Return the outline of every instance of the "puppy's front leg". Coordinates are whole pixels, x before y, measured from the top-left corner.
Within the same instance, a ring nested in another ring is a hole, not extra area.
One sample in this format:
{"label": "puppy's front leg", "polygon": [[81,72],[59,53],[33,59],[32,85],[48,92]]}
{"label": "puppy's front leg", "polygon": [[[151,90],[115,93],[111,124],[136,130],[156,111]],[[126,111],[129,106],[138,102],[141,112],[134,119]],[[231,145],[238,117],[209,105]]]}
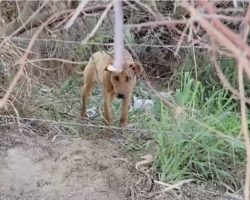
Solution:
{"label": "puppy's front leg", "polygon": [[104,94],[104,114],[105,124],[108,126],[112,125],[111,124],[111,104],[114,97],[114,94],[113,93],[109,93],[105,91]]}
{"label": "puppy's front leg", "polygon": [[127,125],[128,115],[129,106],[130,106],[132,98],[132,93],[124,99],[122,103],[122,110],[120,120],[120,127],[125,127]]}

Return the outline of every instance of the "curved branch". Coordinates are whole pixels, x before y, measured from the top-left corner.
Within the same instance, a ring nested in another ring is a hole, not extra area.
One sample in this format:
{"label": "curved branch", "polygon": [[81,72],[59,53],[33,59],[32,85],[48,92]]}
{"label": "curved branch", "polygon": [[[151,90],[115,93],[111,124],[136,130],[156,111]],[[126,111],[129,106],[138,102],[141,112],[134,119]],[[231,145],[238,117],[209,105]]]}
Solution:
{"label": "curved branch", "polygon": [[39,13],[42,8],[43,8],[45,4],[44,4],[41,6],[39,6],[39,0],[35,0],[37,1],[26,1],[25,5],[22,11],[19,16],[8,24],[6,26],[4,30],[5,35],[9,36],[15,32],[16,32],[17,35],[22,33],[32,28],[32,27],[36,27],[40,25],[48,19],[51,14],[49,13]]}
{"label": "curved branch", "polygon": [[[14,34],[17,36],[33,28],[37,27],[41,25],[50,17],[55,13],[53,12],[40,12],[44,6],[47,2],[47,1],[42,4],[44,5],[39,5],[40,0],[27,0],[23,9],[19,16],[15,19],[5,26],[4,31],[5,35],[8,36]],[[103,4],[105,5],[90,6],[84,9],[83,8],[83,12],[77,17],[81,17],[85,14],[94,13],[100,12],[105,10],[108,4]],[[79,2],[75,0],[71,0],[69,8],[74,9],[78,7]],[[130,3],[135,3],[129,1],[127,2],[123,2],[123,6],[127,6],[128,2]]]}

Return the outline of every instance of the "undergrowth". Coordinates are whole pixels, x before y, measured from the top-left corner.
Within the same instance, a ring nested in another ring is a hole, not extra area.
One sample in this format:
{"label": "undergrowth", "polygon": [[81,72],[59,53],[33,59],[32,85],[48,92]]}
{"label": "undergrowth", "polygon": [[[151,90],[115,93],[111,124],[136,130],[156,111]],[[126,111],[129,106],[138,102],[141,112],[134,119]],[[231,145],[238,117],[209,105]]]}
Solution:
{"label": "undergrowth", "polygon": [[[200,63],[198,63],[200,71],[196,72],[191,70],[192,61],[188,60],[178,76],[179,80],[178,87],[173,96],[174,101],[179,111],[174,113],[168,108],[161,101],[150,94],[142,81],[138,83],[135,90],[135,94],[144,98],[152,98],[154,102],[154,108],[152,112],[148,113],[141,110],[133,111],[129,113],[129,123],[133,124],[133,128],[138,130],[127,134],[127,140],[124,145],[125,150],[132,152],[135,156],[137,151],[154,151],[155,157],[154,165],[161,181],[174,182],[185,179],[191,178],[205,180],[210,180],[226,184],[233,188],[238,189],[242,187],[242,174],[239,169],[243,169],[244,164],[245,152],[244,145],[239,135],[240,129],[240,123],[239,108],[237,102],[231,97],[230,93],[223,88],[213,74],[211,65],[205,60],[199,59]],[[80,109],[80,93],[82,82],[75,77],[69,77],[58,88],[41,98],[37,99],[37,104],[41,104],[46,99],[46,105],[41,105],[45,107],[42,117],[51,118],[57,121],[72,121],[79,115]],[[95,108],[98,112],[102,110],[101,97],[101,92],[97,89],[94,89],[87,108]],[[116,99],[113,104],[113,113],[114,125],[118,125],[120,113],[120,101]],[[227,69],[224,65],[229,65],[233,66],[233,62],[226,60],[222,60],[220,64]],[[103,121],[101,115],[93,120],[103,126]]]}
{"label": "undergrowth", "polygon": [[[244,144],[240,136],[240,118],[239,109],[237,101],[232,98],[230,92],[224,89],[221,85],[213,71],[211,64],[205,59],[198,58],[199,71],[197,72],[190,70],[193,65],[192,60],[188,57],[179,75],[179,80],[178,87],[173,96],[178,111],[173,114],[170,109],[163,105],[164,103],[156,99],[153,113],[146,113],[142,111],[136,111],[130,116],[130,120],[136,123],[138,128],[143,128],[152,133],[154,140],[154,145],[148,145],[148,141],[143,142],[130,139],[132,141],[128,147],[129,150],[146,150],[154,148],[155,152],[155,160],[154,165],[160,179],[167,182],[175,182],[181,180],[190,178],[204,180],[208,180],[228,185],[234,189],[238,189],[242,187],[242,180],[245,157],[245,149]],[[235,76],[231,75],[235,72],[227,69],[233,68],[234,62],[230,60],[225,60],[221,59],[220,64],[231,82],[236,84]]]}
{"label": "undergrowth", "polygon": [[[151,117],[150,122],[145,122],[149,128],[158,130],[155,136],[156,145],[155,166],[162,181],[173,182],[184,179],[192,178],[206,180],[210,180],[226,184],[238,189],[242,187],[241,176],[238,169],[243,169],[245,154],[244,144],[239,136],[240,130],[240,116],[238,110],[238,105],[227,90],[226,90],[211,76],[203,77],[202,83],[196,79],[194,73],[188,72],[189,66],[183,66],[183,71],[179,74],[180,79],[179,87],[174,94],[174,98],[178,108],[179,113],[172,114],[169,109],[164,106],[162,102],[159,102],[155,117]],[[228,64],[230,61],[221,60],[221,64]],[[206,70],[211,70],[211,66],[207,66]],[[187,65],[189,65],[193,62],[187,62]],[[209,64],[203,61],[203,65]],[[205,84],[209,80],[211,84]],[[207,71],[200,74],[208,73],[208,71]],[[207,78],[206,82],[203,78]]]}
{"label": "undergrowth", "polygon": [[[204,98],[205,86],[191,78],[190,73],[183,73],[182,78],[182,87],[176,92],[175,97],[177,103],[186,114],[181,113],[173,120],[166,107],[161,106],[160,115],[160,120],[157,126],[159,129],[156,139],[158,148],[157,149],[155,164],[160,173],[160,179],[167,181],[176,181],[188,178],[196,178],[221,182],[238,187],[240,186],[239,177],[235,177],[233,171],[243,167],[244,158],[244,146],[242,142],[237,136],[240,131],[240,120],[235,108],[235,104],[231,98],[225,98],[229,93],[223,89],[215,90],[211,96]],[[168,134],[163,131],[168,129]]]}

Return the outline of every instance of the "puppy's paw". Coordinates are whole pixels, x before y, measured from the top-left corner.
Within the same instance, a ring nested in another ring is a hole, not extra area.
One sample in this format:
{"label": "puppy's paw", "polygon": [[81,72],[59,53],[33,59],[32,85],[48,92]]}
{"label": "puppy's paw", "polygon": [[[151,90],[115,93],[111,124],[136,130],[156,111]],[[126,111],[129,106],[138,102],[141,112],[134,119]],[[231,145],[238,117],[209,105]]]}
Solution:
{"label": "puppy's paw", "polygon": [[88,117],[86,113],[84,114],[81,113],[80,116],[81,119],[87,119]]}
{"label": "puppy's paw", "polygon": [[120,121],[119,126],[123,128],[125,128],[127,125],[127,120],[123,118],[121,118]]}

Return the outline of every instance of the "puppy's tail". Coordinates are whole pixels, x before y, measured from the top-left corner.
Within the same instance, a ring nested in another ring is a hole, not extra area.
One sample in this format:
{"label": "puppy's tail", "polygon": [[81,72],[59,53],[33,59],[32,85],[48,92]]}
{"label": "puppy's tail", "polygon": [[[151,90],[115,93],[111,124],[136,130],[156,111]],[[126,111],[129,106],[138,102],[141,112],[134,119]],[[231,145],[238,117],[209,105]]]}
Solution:
{"label": "puppy's tail", "polygon": [[74,74],[78,76],[82,76],[83,75],[83,71],[77,70],[77,69],[73,71]]}
{"label": "puppy's tail", "polygon": [[74,68],[72,72],[72,74],[78,78],[79,77],[80,78],[81,76],[81,79],[83,75],[83,71],[85,67],[86,66],[78,66],[74,67]]}

